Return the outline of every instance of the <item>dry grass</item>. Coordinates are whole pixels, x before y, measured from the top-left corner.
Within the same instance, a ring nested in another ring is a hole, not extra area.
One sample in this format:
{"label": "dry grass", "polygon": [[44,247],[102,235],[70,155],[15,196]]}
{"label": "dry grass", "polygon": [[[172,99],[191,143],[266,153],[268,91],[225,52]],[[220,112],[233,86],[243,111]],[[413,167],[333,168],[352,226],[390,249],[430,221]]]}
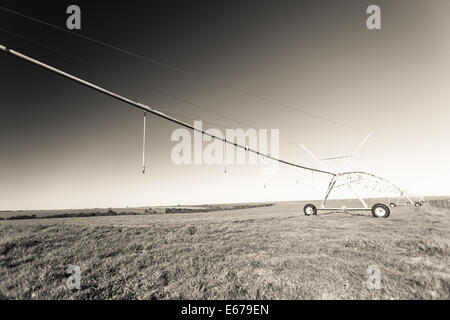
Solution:
{"label": "dry grass", "polygon": [[[419,208],[397,207],[388,219],[375,219],[368,213],[337,213],[306,217],[301,211],[302,203],[278,203],[271,207],[216,212],[162,215],[151,215],[0,221],[0,297],[11,299],[430,299],[450,299],[449,235],[450,227],[449,212],[428,207]],[[71,291],[65,288],[67,265],[78,265],[82,270],[81,290]],[[383,290],[368,290],[365,285],[367,277],[366,270],[369,265],[379,265],[381,272]]]}

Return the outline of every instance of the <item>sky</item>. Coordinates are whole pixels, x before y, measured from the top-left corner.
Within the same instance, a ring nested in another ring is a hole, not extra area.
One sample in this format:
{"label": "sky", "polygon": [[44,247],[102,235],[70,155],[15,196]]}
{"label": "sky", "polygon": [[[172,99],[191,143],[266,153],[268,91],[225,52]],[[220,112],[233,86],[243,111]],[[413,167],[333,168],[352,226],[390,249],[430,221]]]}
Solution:
{"label": "sky", "polygon": [[[72,32],[107,44],[91,41],[0,9],[0,44],[186,121],[203,120],[204,128],[233,128],[280,129],[280,158],[308,166],[320,167],[299,145],[304,144],[320,158],[350,154],[370,131],[373,135],[355,159],[347,163],[337,161],[329,164],[333,170],[358,169],[376,174],[419,195],[449,195],[450,89],[450,4],[444,0],[402,1],[170,1],[138,1],[76,1],[81,9],[81,29]],[[117,207],[212,203],[318,199],[323,196],[329,177],[281,165],[276,175],[262,177],[259,165],[229,165],[225,174],[223,165],[175,165],[171,159],[171,135],[179,126],[154,116],[148,116],[146,154],[147,173],[142,174],[142,111],[41,69],[0,51],[0,210]],[[73,1],[1,1],[0,6],[66,29],[66,9]],[[373,3],[381,7],[381,30],[368,30],[366,8]]]}

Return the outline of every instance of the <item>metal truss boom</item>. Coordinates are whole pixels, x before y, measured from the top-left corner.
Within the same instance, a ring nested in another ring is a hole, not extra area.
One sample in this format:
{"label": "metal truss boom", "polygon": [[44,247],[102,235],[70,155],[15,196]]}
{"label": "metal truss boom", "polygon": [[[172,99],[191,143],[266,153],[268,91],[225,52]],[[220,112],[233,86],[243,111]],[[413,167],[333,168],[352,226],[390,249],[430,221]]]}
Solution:
{"label": "metal truss boom", "polygon": [[18,52],[1,45],[0,46],[0,50],[47,70],[87,87],[109,96],[113,98],[128,104],[134,107],[179,125],[221,141],[255,154],[280,163],[302,169],[329,175],[336,176],[336,174],[330,171],[317,169],[304,166],[277,158],[274,157],[267,154],[260,153],[259,151],[252,149],[221,137],[216,136],[198,128],[190,124],[171,116],[167,115],[160,111],[149,106],[139,103],[89,82],[44,63]]}

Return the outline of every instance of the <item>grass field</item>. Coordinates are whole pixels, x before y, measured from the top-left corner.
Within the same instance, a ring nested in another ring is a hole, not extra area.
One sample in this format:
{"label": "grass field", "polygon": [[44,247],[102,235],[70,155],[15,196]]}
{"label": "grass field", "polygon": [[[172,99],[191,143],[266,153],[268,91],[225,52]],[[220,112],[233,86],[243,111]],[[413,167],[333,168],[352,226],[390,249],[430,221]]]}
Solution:
{"label": "grass field", "polygon": [[[18,220],[0,220],[0,297],[8,299],[450,299],[450,265],[449,261],[450,227],[450,211],[426,206],[420,208],[400,207],[392,209],[389,219],[373,218],[370,212],[326,213],[308,217],[301,211],[304,203],[288,202],[265,207],[209,212]],[[81,270],[81,289],[72,291],[66,288],[66,267],[77,264]],[[366,289],[367,269],[371,264],[380,267],[382,290]]]}

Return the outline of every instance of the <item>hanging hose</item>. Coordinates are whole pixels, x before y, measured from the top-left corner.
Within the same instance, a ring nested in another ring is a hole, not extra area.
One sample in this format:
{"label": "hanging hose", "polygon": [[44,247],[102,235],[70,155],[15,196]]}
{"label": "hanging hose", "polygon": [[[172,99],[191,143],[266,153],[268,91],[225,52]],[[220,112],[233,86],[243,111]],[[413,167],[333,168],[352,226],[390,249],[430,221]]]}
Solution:
{"label": "hanging hose", "polygon": [[225,175],[227,173],[226,160],[227,162],[226,155],[226,143],[224,139],[223,144],[223,157],[224,171]]}
{"label": "hanging hose", "polygon": [[145,173],[145,155],[146,137],[146,111],[144,111],[144,115],[143,132],[143,151],[142,155],[143,165],[142,173]]}

